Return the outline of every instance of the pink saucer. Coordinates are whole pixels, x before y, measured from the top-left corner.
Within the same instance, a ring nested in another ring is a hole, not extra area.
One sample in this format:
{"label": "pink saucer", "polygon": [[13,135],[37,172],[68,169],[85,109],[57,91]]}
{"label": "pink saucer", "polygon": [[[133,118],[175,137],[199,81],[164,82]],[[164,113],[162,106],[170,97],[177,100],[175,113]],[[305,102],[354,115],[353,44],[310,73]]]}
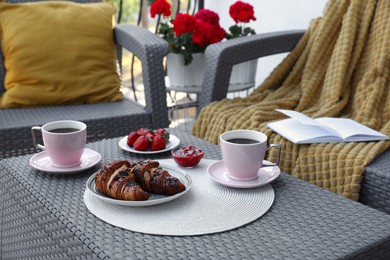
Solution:
{"label": "pink saucer", "polygon": [[41,171],[55,173],[68,174],[83,171],[88,169],[94,166],[101,161],[101,155],[95,151],[85,148],[81,158],[81,162],[78,166],[64,168],[62,167],[56,167],[52,165],[52,161],[48,156],[46,151],[43,151],[32,156],[29,161],[30,165],[34,168]]}
{"label": "pink saucer", "polygon": [[[239,181],[228,178],[228,171],[223,162],[224,161],[217,161],[209,166],[207,171],[209,176],[215,181],[225,186],[237,188],[250,188],[259,187],[267,184],[271,182],[277,178],[280,174],[280,170],[278,166],[269,167],[265,167],[261,168],[258,172],[258,178],[254,180],[248,181]],[[272,163],[265,160],[264,159],[263,164],[267,165]]]}

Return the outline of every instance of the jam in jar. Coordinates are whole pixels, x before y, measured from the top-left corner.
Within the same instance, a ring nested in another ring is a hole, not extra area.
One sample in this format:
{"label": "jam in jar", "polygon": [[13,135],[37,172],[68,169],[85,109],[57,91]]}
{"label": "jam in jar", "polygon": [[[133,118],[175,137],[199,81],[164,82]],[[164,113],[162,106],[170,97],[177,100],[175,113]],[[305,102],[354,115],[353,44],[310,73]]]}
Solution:
{"label": "jam in jar", "polygon": [[174,150],[172,150],[172,156],[175,161],[179,166],[186,167],[195,167],[200,161],[204,154],[202,149],[198,148],[194,146],[190,145],[191,146],[179,148]]}

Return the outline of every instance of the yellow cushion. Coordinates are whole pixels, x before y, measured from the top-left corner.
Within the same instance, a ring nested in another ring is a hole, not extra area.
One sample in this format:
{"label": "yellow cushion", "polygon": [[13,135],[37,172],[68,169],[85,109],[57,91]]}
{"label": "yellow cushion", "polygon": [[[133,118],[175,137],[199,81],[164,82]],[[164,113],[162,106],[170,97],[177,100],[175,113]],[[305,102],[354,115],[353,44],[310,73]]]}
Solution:
{"label": "yellow cushion", "polygon": [[120,79],[116,69],[116,58],[113,34],[115,8],[109,3],[95,3],[83,4],[68,2],[30,2],[32,3],[14,4],[0,3],[0,36],[6,69],[5,84],[6,92],[0,97],[0,108],[8,108],[50,105],[92,103],[106,101],[117,101],[123,99],[123,95],[120,91]]}

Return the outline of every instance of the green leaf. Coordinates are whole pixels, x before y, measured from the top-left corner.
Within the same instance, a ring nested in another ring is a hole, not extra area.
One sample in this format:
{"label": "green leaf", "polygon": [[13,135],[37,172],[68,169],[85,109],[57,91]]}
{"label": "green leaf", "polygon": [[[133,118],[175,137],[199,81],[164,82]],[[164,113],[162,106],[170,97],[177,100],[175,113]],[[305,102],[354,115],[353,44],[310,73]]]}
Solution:
{"label": "green leaf", "polygon": [[187,51],[183,53],[184,57],[184,61],[185,65],[187,65],[191,63],[193,59],[192,53],[191,52],[187,52]]}
{"label": "green leaf", "polygon": [[253,35],[256,34],[254,30],[250,28],[245,28],[243,32],[244,37],[245,36],[249,35]]}

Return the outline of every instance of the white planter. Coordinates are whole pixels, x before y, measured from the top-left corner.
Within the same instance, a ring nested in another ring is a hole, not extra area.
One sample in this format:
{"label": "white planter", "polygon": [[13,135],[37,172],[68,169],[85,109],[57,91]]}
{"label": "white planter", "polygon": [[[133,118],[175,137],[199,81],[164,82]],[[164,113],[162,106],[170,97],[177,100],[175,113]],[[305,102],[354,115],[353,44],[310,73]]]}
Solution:
{"label": "white planter", "polygon": [[255,82],[256,73],[257,67],[257,61],[259,60],[255,59],[257,60],[253,60],[234,65],[232,69],[232,75],[231,73],[230,83],[231,85],[244,84],[254,84]]}
{"label": "white planter", "polygon": [[205,58],[203,53],[197,53],[193,54],[193,59],[191,63],[187,65],[184,65],[184,58],[182,54],[177,54],[171,53],[167,55],[167,75],[169,79],[169,85],[173,87],[198,87],[202,86],[204,75],[205,62]]}
{"label": "white planter", "polygon": [[[171,53],[167,55],[167,68],[168,84],[171,89],[184,88],[197,88],[200,92],[203,81],[205,68],[205,55],[202,53],[193,54],[193,60],[189,65],[184,65],[184,58],[182,54],[177,54]],[[230,81],[229,92],[232,92],[245,90],[254,86],[257,68],[257,59],[237,64],[233,66]]]}

